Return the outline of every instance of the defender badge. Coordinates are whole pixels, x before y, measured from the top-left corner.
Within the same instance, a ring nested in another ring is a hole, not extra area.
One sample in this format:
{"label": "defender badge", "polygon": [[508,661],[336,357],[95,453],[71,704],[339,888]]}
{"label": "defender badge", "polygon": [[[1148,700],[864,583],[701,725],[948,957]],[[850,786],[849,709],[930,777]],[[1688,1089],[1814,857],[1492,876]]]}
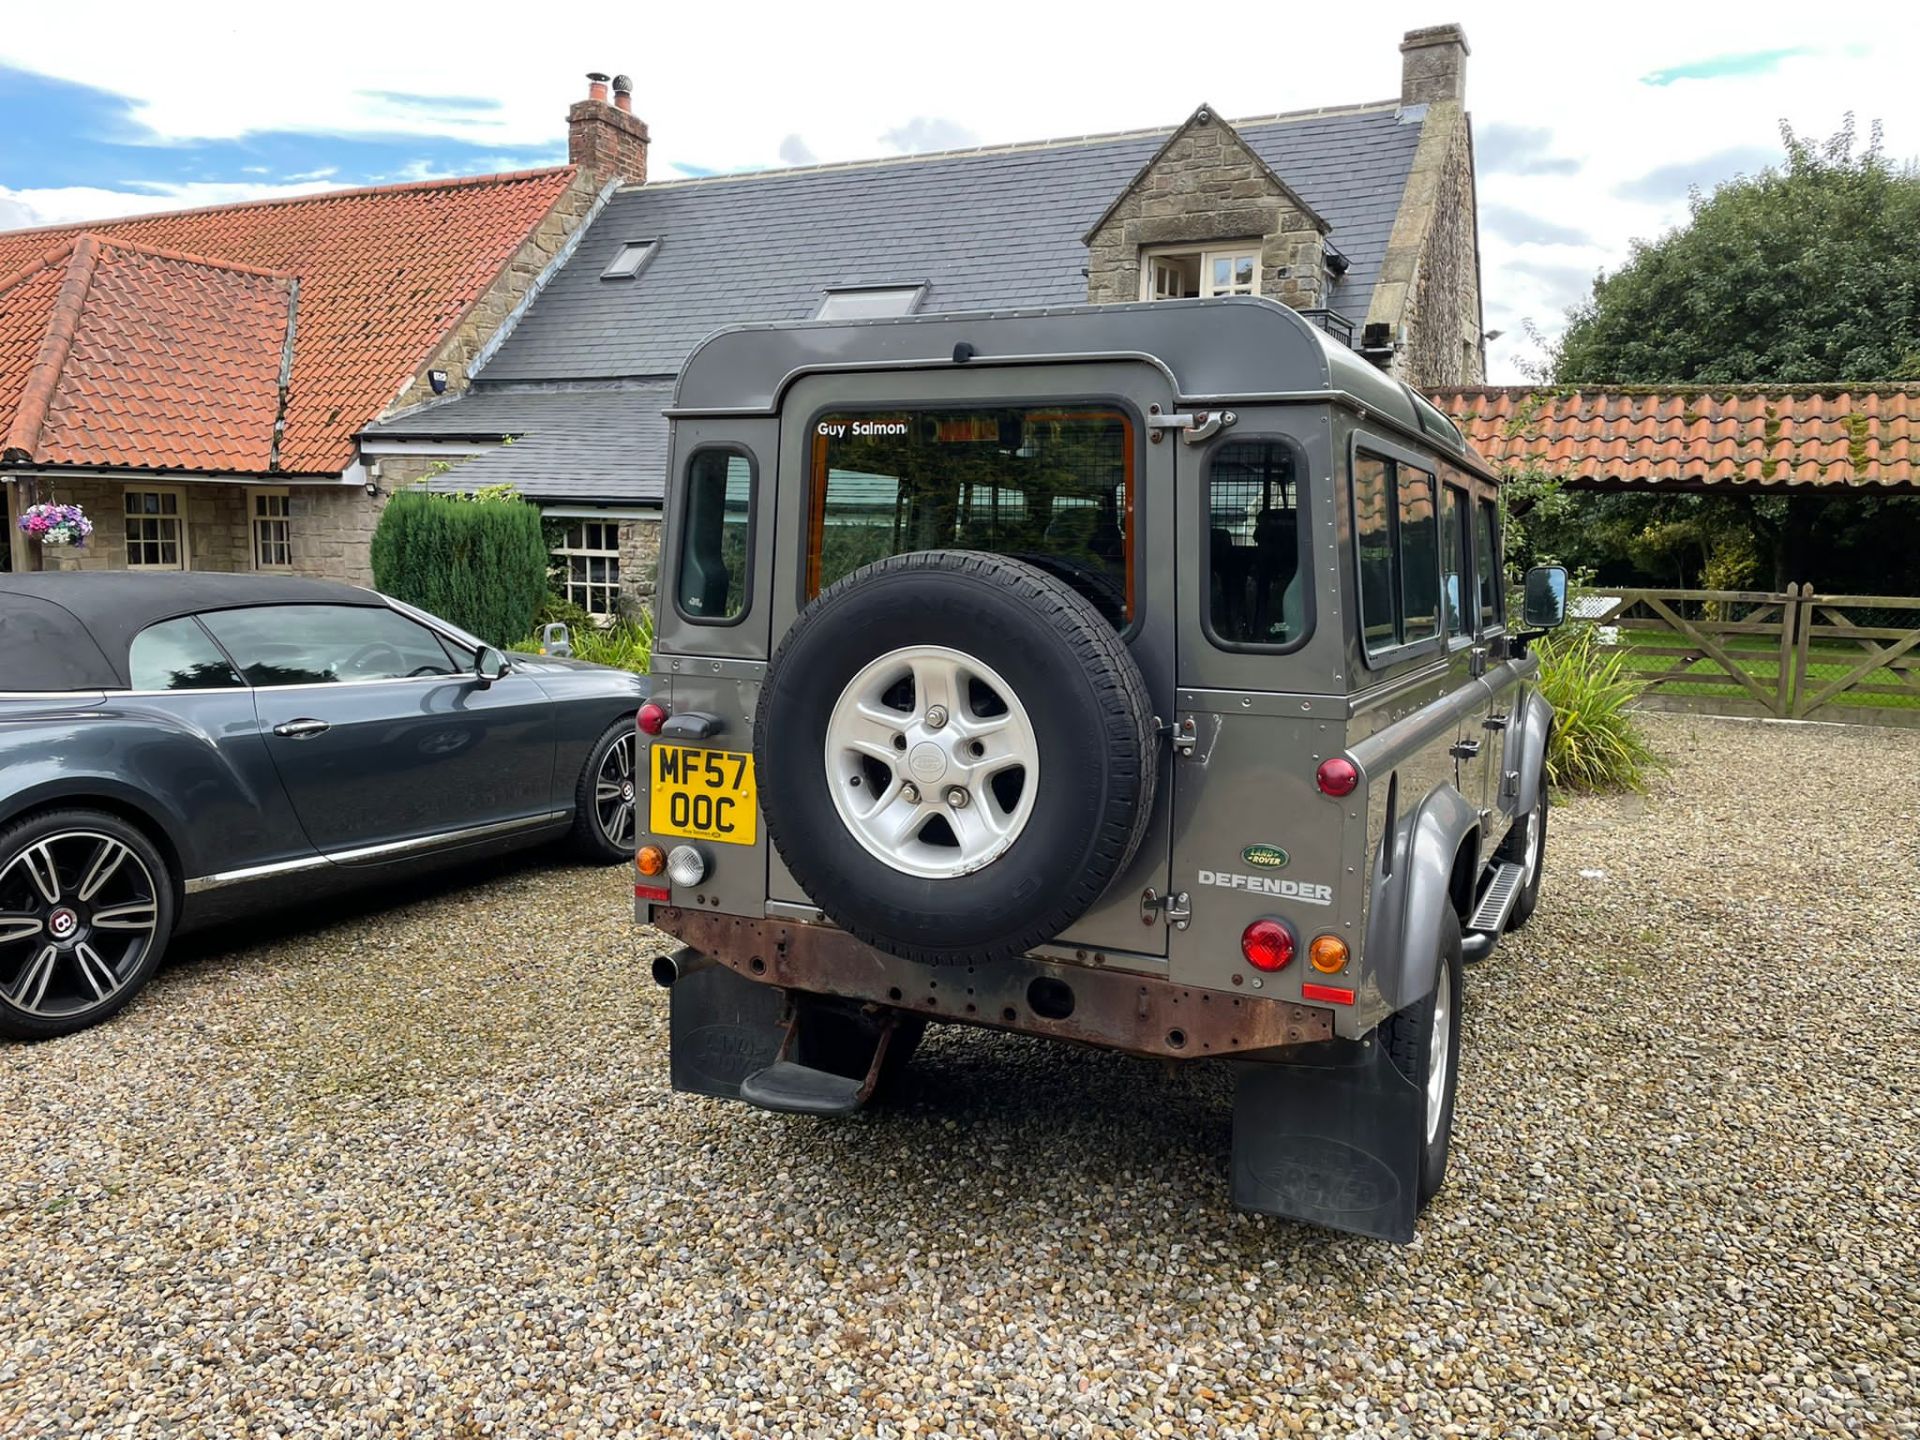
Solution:
{"label": "defender badge", "polygon": [[1263,869],[1276,869],[1285,867],[1289,861],[1288,852],[1281,847],[1265,844],[1256,844],[1246,847],[1242,852],[1243,860],[1252,867]]}

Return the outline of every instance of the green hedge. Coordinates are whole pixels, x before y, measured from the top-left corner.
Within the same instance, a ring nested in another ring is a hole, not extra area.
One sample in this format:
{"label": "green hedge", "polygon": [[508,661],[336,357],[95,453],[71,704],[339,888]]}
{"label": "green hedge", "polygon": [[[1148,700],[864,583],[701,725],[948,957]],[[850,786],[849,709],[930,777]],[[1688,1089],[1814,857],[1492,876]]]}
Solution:
{"label": "green hedge", "polygon": [[404,489],[391,496],[371,540],[371,564],[377,588],[466,629],[490,643],[504,647],[530,631],[547,589],[548,558],[538,509],[516,498],[469,499]]}

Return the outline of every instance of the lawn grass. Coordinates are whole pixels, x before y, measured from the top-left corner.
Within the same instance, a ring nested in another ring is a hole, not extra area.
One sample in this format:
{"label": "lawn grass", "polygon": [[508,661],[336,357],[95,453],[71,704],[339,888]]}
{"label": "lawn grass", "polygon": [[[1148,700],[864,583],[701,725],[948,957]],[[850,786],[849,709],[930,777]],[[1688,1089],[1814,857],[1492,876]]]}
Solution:
{"label": "lawn grass", "polygon": [[[1621,629],[1615,649],[1622,654],[1624,669],[1650,674],[1668,671],[1679,657],[1662,651],[1676,650],[1693,644],[1677,632]],[[1744,672],[1753,676],[1771,693],[1779,685],[1780,647],[1777,637],[1758,635],[1710,635]],[[1752,697],[1712,658],[1704,655],[1681,672],[1701,679],[1670,680],[1660,685],[1653,693],[1721,697]],[[1858,644],[1828,643],[1809,647],[1807,685],[1814,691],[1847,673],[1866,656]],[[1866,693],[1851,689],[1825,702],[1832,705],[1865,708],[1920,709],[1920,689],[1897,695]],[[1877,685],[1900,685],[1900,674],[1880,666],[1857,683]],[[1788,656],[1789,672],[1797,661]]]}

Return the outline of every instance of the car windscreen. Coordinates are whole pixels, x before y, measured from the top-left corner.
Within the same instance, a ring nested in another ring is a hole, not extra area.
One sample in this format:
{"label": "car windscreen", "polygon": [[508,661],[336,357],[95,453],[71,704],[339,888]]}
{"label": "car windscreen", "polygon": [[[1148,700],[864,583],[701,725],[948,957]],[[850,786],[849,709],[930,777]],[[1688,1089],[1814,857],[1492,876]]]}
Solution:
{"label": "car windscreen", "polygon": [[335,605],[281,605],[206,612],[201,619],[251,684],[258,686],[357,682],[454,674],[463,669],[433,630],[384,607]]}

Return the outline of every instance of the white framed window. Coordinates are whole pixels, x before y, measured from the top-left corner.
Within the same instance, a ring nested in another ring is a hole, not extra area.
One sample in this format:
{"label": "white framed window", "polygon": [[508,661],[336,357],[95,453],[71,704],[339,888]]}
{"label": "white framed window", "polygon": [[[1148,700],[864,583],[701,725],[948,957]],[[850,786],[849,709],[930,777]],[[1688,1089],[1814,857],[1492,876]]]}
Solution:
{"label": "white framed window", "polygon": [[1142,272],[1142,299],[1159,300],[1234,295],[1258,295],[1260,291],[1260,245],[1255,241],[1238,245],[1203,249],[1153,251],[1146,254]]}
{"label": "white framed window", "polygon": [[852,286],[827,290],[815,318],[822,319],[856,319],[893,317],[911,314],[917,310],[927,288],[924,282],[906,285],[886,286]]}
{"label": "white framed window", "polygon": [[124,492],[126,562],[129,569],[182,570],[190,568],[185,517],[186,513],[185,492],[177,487],[127,487]]}
{"label": "white framed window", "polygon": [[284,571],[291,568],[291,533],[289,492],[283,488],[258,488],[249,490],[250,538],[253,568],[262,571]]}
{"label": "white framed window", "polygon": [[570,520],[551,554],[561,573],[564,597],[595,616],[615,617],[620,590],[619,523],[611,521]]}

